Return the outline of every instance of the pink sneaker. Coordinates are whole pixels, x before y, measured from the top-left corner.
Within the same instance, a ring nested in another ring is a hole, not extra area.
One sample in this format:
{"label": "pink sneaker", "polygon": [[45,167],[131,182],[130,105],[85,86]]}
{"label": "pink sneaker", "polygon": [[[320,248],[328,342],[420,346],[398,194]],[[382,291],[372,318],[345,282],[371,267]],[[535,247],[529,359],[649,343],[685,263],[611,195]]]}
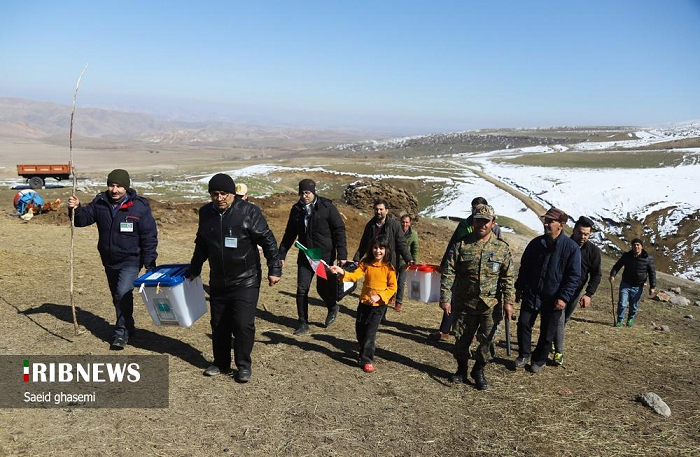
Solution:
{"label": "pink sneaker", "polygon": [[375,367],[370,363],[363,365],[363,371],[367,373],[371,373],[375,372]]}

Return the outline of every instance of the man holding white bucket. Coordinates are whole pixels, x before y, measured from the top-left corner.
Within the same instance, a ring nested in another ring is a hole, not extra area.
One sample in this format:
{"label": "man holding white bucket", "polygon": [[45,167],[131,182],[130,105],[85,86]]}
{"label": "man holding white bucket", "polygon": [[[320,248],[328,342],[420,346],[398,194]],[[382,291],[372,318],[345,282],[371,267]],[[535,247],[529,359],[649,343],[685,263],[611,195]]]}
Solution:
{"label": "man holding white bucket", "polygon": [[231,334],[235,337],[233,343],[234,359],[237,369],[235,380],[242,383],[248,382],[252,377],[251,359],[255,330],[254,322],[262,274],[258,245],[262,247],[268,268],[268,280],[270,287],[279,281],[282,273],[276,240],[259,208],[245,200],[235,199],[236,185],[229,175],[219,173],[213,176],[209,182],[208,188],[212,201],[199,209],[199,223],[191,265],[191,279],[200,276],[204,261],[208,260],[210,267],[210,296],[212,339],[214,362],[203,372],[207,377],[229,372],[231,368]]}
{"label": "man holding white bucket", "polygon": [[492,358],[491,347],[497,327],[502,317],[501,309],[505,311],[506,318],[510,319],[513,313],[514,291],[512,258],[508,244],[491,232],[497,218],[491,205],[476,205],[473,212],[474,230],[454,241],[448,248],[441,278],[440,307],[448,314],[454,314],[454,325],[456,336],[454,355],[458,365],[457,370],[450,378],[450,382],[465,382],[470,354],[469,347],[475,334],[480,345],[475,352],[475,364],[470,374],[479,390],[485,390],[488,386],[484,371],[486,365]]}

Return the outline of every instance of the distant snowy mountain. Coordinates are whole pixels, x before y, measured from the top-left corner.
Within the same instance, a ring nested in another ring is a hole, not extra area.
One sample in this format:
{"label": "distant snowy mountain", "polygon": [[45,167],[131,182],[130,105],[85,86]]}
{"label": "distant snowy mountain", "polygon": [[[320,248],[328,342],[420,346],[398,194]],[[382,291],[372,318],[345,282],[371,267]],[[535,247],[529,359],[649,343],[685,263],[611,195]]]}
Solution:
{"label": "distant snowy mountain", "polygon": [[[403,158],[394,166],[425,176],[438,174],[446,179],[441,196],[422,212],[428,216],[467,217],[472,197],[482,195],[495,205],[498,213],[517,220],[539,232],[543,229],[539,218],[512,194],[480,177],[477,170],[499,181],[545,207],[560,206],[572,216],[571,224],[581,214],[595,219],[600,231],[595,241],[608,250],[618,250],[634,236],[644,236],[663,270],[700,282],[700,120],[649,127],[619,127],[520,129],[493,131],[475,131],[407,137],[338,145],[333,150],[370,154],[388,151],[423,151],[423,156],[415,160]],[[594,164],[559,165],[557,153],[588,154]],[[523,156],[553,154],[551,159],[532,163],[520,160]],[[673,150],[675,160],[665,160],[662,152]]]}

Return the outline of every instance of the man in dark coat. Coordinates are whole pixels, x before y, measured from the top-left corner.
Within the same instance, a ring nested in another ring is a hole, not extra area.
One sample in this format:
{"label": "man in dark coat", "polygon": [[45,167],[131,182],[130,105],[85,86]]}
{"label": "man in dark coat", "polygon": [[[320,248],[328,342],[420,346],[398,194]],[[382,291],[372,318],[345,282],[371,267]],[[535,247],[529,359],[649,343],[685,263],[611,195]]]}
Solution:
{"label": "man in dark coat", "polygon": [[551,207],[543,217],[543,222],[545,234],[537,237],[528,244],[522,256],[518,277],[515,284],[516,294],[516,302],[522,300],[517,331],[519,355],[514,364],[518,368],[525,366],[531,354],[531,338],[532,328],[539,313],[540,316],[540,336],[531,360],[530,369],[531,373],[539,373],[546,362],[550,347],[553,341],[559,321],[567,303],[571,300],[579,284],[581,273],[581,251],[577,243],[563,233],[563,229],[569,217],[560,209]]}
{"label": "man in dark coat", "polygon": [[[554,354],[553,363],[562,366],[563,362],[565,328],[578,304],[584,309],[590,306],[592,297],[596,291],[602,277],[601,266],[601,252],[599,248],[589,241],[594,221],[582,215],[576,222],[571,238],[579,245],[581,252],[581,277],[577,288],[571,299],[567,303],[564,314],[560,320],[554,342]],[[585,294],[581,295],[585,285]]]}
{"label": "man in dark coat", "polygon": [[[284,266],[287,253],[297,239],[307,249],[320,249],[321,258],[331,267],[337,258],[342,267],[347,259],[347,251],[345,225],[337,209],[331,200],[317,195],[315,182],[309,178],[299,182],[299,192],[300,200],[292,206],[284,235],[279,247],[279,252]],[[308,297],[311,282],[315,273],[304,253],[299,251],[297,258],[297,281],[296,300],[298,316],[298,325],[294,335],[302,335],[308,332]],[[328,312],[325,322],[326,328],[335,321],[339,308],[336,302],[336,292],[337,282],[333,276],[326,279],[317,276],[317,292],[326,305]]]}
{"label": "man in dark coat", "polygon": [[130,188],[130,177],[127,171],[122,169],[114,169],[107,177],[107,190],[97,195],[90,204],[83,206],[75,195],[70,196],[68,200],[69,215],[75,210],[75,227],[83,227],[96,223],[99,235],[98,248],[107,278],[116,313],[116,322],[113,330],[110,350],[123,350],[136,331],[133,316],[133,283],[142,267],[149,269],[155,268],[157,255],[157,229],[148,200],[137,195],[136,191]]}
{"label": "man in dark coat", "polygon": [[645,282],[649,279],[649,293],[651,297],[655,294],[656,282],[656,275],[654,263],[654,258],[643,249],[643,244],[641,239],[636,238],[632,240],[632,249],[624,254],[612,268],[609,279],[612,285],[616,275],[623,267],[624,269],[619,291],[619,299],[617,311],[617,327],[622,327],[624,322],[625,312],[629,304],[629,312],[627,322],[628,327],[632,326],[639,307],[639,301],[642,295]]}
{"label": "man in dark coat", "polygon": [[391,217],[388,210],[388,203],[384,199],[379,199],[374,202],[373,207],[375,216],[366,224],[358,249],[353,258],[354,262],[359,262],[365,255],[370,248],[374,239],[381,234],[386,234],[389,239],[389,243],[391,247],[391,262],[397,272],[399,269],[398,255],[400,255],[407,264],[413,264],[413,259],[407,245],[403,230],[399,221]]}
{"label": "man in dark coat", "polygon": [[204,261],[208,260],[210,267],[210,298],[212,339],[214,362],[204,372],[207,377],[229,372],[231,367],[231,335],[234,335],[233,347],[235,364],[237,368],[236,380],[243,383],[248,382],[252,375],[251,359],[255,330],[255,312],[258,302],[262,273],[258,246],[262,247],[268,269],[268,280],[270,287],[279,281],[282,273],[276,241],[260,209],[256,206],[242,199],[234,200],[236,188],[232,178],[225,174],[215,174],[209,182],[209,191],[212,201],[199,209],[199,222],[191,264],[191,280],[200,275]]}

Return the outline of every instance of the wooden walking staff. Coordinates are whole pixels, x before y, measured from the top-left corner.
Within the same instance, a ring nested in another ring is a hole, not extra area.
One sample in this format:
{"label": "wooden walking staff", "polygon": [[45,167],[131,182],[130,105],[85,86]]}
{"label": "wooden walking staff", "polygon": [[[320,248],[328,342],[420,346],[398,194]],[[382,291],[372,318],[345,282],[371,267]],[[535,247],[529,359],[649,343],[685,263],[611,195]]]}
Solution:
{"label": "wooden walking staff", "polygon": [[[77,320],[76,308],[74,298],[74,227],[75,210],[71,212],[70,251],[69,264],[70,262],[70,299],[72,311],[73,322],[75,334],[79,335],[79,328]],[[72,195],[75,195],[77,186],[77,178],[74,165],[72,145],[73,129],[73,125],[75,110],[77,94],[82,77],[88,67],[87,63],[79,77],[75,88],[72,105],[72,109],[70,119],[69,142],[70,160],[69,162],[71,170],[73,186],[72,187]]]}
{"label": "wooden walking staff", "polygon": [[613,325],[616,325],[617,322],[616,311],[614,296],[614,284],[612,280],[610,280],[611,290],[611,300],[613,319]]}

